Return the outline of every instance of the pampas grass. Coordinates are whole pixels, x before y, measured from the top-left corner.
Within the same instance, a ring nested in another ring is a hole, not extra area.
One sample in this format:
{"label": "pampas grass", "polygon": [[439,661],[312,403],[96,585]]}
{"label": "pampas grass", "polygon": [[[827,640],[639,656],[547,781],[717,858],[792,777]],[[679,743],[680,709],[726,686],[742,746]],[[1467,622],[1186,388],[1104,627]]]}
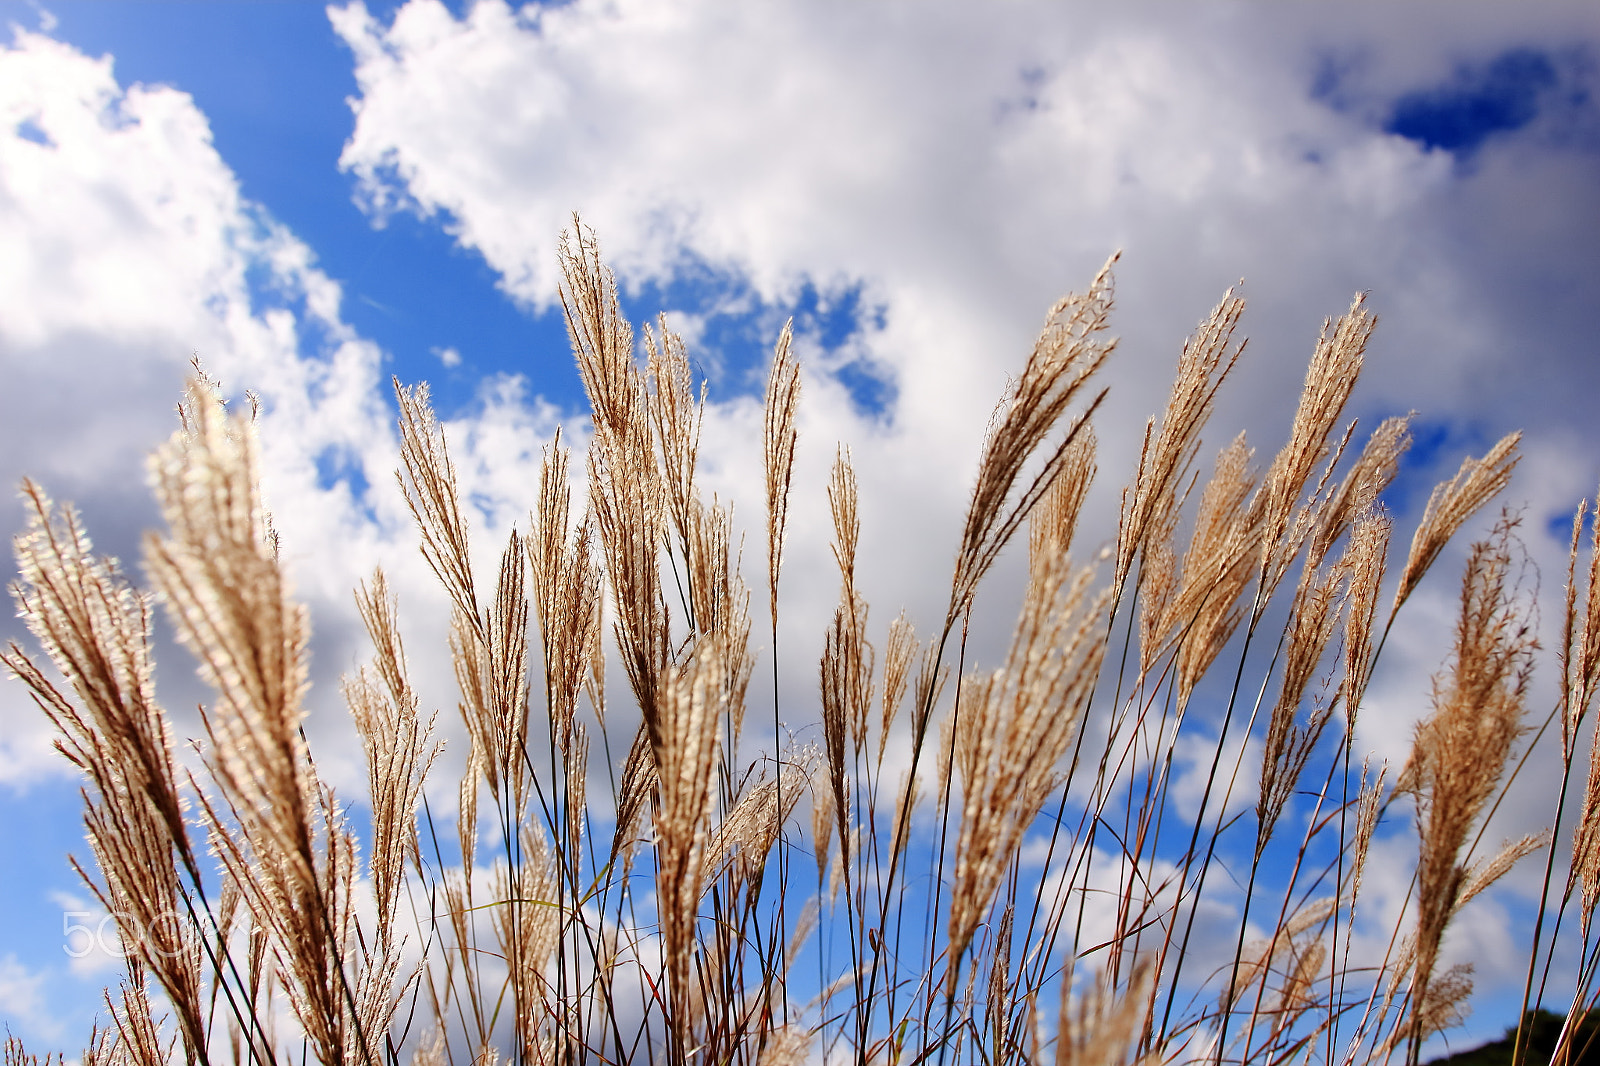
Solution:
{"label": "pampas grass", "polygon": [[[1393,523],[1381,500],[1409,443],[1408,418],[1387,420],[1355,451],[1345,412],[1376,322],[1361,297],[1322,328],[1284,444],[1262,469],[1242,434],[1206,461],[1202,446],[1220,389],[1238,372],[1244,300],[1230,290],[1182,348],[1169,404],[1151,420],[1124,490],[1108,574],[1073,556],[1074,537],[1100,465],[1093,422],[1113,352],[1113,262],[1050,310],[1035,348],[994,413],[953,557],[946,610],[920,637],[906,614],[879,623],[859,583],[860,486],[841,446],[827,488],[840,593],[818,665],[821,748],[785,746],[751,758],[743,736],[754,658],[739,526],[697,477],[705,388],[666,322],[645,331],[642,360],[593,234],[579,226],[562,243],[562,301],[594,428],[581,458],[558,437],[547,450],[526,534],[511,533],[494,575],[474,573],[467,510],[426,386],[399,386],[400,484],[451,612],[449,639],[466,745],[460,782],[430,781],[441,743],[411,677],[400,608],[381,569],[355,592],[374,654],[342,687],[365,753],[372,828],[364,855],[303,734],[310,619],[291,591],[256,487],[255,428],[200,377],[187,388],[183,425],[150,466],[168,529],[146,539],[147,593],[94,551],[79,519],[27,482],[15,598],[43,656],[13,644],[2,657],[57,727],[59,750],[81,770],[94,867],[80,872],[118,924],[128,968],[85,1062],[430,1063],[1169,1062],[1360,1064],[1419,1054],[1426,1037],[1460,1018],[1471,977],[1439,964],[1450,931],[1473,898],[1547,841],[1536,834],[1488,851],[1481,837],[1528,741],[1528,685],[1537,654],[1513,517],[1468,552],[1453,646],[1403,769],[1352,763],[1355,724],[1395,619],[1446,545],[1507,486],[1518,457],[1514,433],[1433,492],[1392,589],[1385,580]],[[774,348],[762,427],[767,613],[774,642],[797,449],[835,446],[798,436],[802,373],[786,325]],[[1573,1006],[1594,1006],[1599,986],[1600,754],[1591,753],[1565,887],[1536,927],[1527,984],[1545,996],[1552,943],[1575,900],[1583,960]],[[1582,510],[1574,525],[1557,710],[1567,779],[1600,681],[1600,563],[1579,564]],[[212,691],[196,766],[185,771],[152,681],[151,610],[159,600]],[[973,602],[1025,525],[1028,562],[1008,654],[996,665],[969,661]],[[1389,928],[1356,903],[1384,821],[1416,829],[1411,895]],[[446,861],[426,797],[455,789],[458,860]],[[1245,864],[1232,925],[1195,931],[1232,907],[1216,901],[1221,860]],[[1209,768],[1199,802],[1176,794],[1176,763]],[[621,663],[628,693],[606,691],[607,663]],[[634,736],[614,761],[607,728]],[[11,1039],[6,1063],[38,1061]]]}

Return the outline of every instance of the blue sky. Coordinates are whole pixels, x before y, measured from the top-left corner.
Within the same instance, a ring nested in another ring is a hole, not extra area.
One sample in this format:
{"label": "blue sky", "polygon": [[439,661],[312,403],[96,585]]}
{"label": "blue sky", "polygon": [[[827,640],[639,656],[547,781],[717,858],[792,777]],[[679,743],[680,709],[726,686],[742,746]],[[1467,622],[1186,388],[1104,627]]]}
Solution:
{"label": "blue sky", "polygon": [[[325,697],[361,654],[347,589],[379,558],[421,615],[436,604],[393,492],[387,379],[428,380],[456,438],[488,544],[527,509],[540,444],[563,419],[581,431],[582,399],[554,298],[555,237],[575,209],[600,232],[636,323],[665,308],[713,385],[705,451],[708,483],[758,516],[750,433],[766,352],[792,313],[808,378],[793,568],[829,567],[821,486],[836,439],[852,445],[862,479],[869,592],[880,624],[899,608],[935,613],[984,419],[1050,303],[1120,248],[1117,330],[1123,337],[1103,427],[1099,514],[1110,514],[1146,415],[1160,405],[1183,336],[1242,275],[1251,349],[1218,414],[1215,447],[1243,426],[1262,449],[1275,447],[1319,324],[1365,290],[1382,320],[1356,406],[1363,421],[1418,409],[1417,445],[1389,502],[1404,521],[1437,478],[1514,427],[1529,434],[1515,502],[1529,509],[1534,554],[1553,588],[1571,506],[1600,480],[1593,400],[1600,382],[1600,25],[1584,4],[1319,10],[1234,4],[1110,11],[1026,4],[989,19],[962,5],[780,5],[728,15],[709,3],[505,5],[0,1],[12,41],[0,59],[0,323],[0,479],[34,475],[82,508],[100,544],[131,562],[154,515],[140,485],[140,457],[161,437],[191,352],[233,388],[266,396],[269,488],[318,629],[316,682]],[[61,858],[78,840],[75,788],[18,686],[0,685],[0,853],[17,857],[0,877],[0,1018],[31,1038],[74,1046],[108,973],[72,973],[60,955],[63,893],[83,895]],[[1398,638],[1364,741],[1378,752],[1401,751],[1442,645],[1420,629]],[[797,706],[833,592],[830,579],[793,587]],[[330,715],[308,726],[336,752],[333,773],[353,767],[348,729]],[[1507,945],[1486,928],[1462,947],[1492,973]],[[200,699],[184,668],[168,668],[172,706]],[[1447,614],[1454,589],[1439,582],[1420,611]],[[1511,829],[1537,820],[1531,803],[1506,815]],[[22,514],[8,498],[0,515],[10,533]]]}

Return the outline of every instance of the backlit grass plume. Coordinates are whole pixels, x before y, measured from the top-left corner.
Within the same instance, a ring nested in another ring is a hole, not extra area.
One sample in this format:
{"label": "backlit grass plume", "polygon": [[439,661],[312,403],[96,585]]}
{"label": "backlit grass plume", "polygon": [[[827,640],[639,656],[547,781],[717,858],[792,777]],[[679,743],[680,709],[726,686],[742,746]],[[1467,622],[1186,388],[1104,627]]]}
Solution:
{"label": "backlit grass plume", "polygon": [[[181,426],[150,464],[166,528],[146,537],[147,592],[94,550],[80,518],[27,481],[14,597],[42,655],[12,644],[2,658],[55,725],[58,748],[82,773],[92,867],[80,871],[118,928],[127,970],[83,1061],[280,1064],[735,1063],[1366,1063],[1409,1057],[1465,1009],[1471,975],[1442,962],[1464,907],[1547,838],[1481,845],[1529,738],[1534,606],[1511,516],[1467,552],[1452,652],[1431,687],[1386,674],[1383,683],[1428,706],[1401,769],[1359,756],[1356,728],[1396,620],[1452,538],[1506,488],[1519,457],[1514,432],[1436,489],[1392,568],[1397,523],[1384,496],[1410,442],[1407,416],[1358,436],[1346,413],[1377,320],[1361,297],[1316,335],[1302,393],[1267,461],[1242,434],[1210,428],[1220,391],[1244,374],[1244,299],[1231,289],[1177,352],[1175,385],[1128,471],[1107,471],[1093,419],[1116,376],[1112,266],[1054,305],[984,438],[949,570],[925,574],[945,610],[923,620],[867,603],[863,492],[848,447],[800,435],[803,371],[791,325],[776,337],[762,418],[755,541],[700,477],[708,389],[665,319],[635,334],[592,233],[578,225],[561,243],[561,302],[591,414],[587,436],[557,433],[492,573],[474,570],[473,509],[425,385],[397,385],[400,482],[428,568],[443,588],[459,728],[442,730],[402,638],[407,612],[380,568],[354,594],[374,653],[341,687],[366,759],[366,797],[337,796],[321,776],[301,723],[332,695],[307,688],[312,618],[295,598],[258,490],[257,428],[201,376],[187,387]],[[1581,955],[1574,1017],[1599,999],[1600,753],[1580,790],[1572,780],[1600,672],[1599,562],[1579,563],[1583,510],[1575,521],[1560,661],[1562,782],[1551,819],[1578,795],[1576,837],[1551,849],[1525,984],[1547,998],[1558,935]],[[827,511],[835,566],[803,580],[839,589],[830,620],[800,655],[779,648],[780,581],[794,513]],[[156,696],[151,613],[159,602],[210,691],[190,758]],[[971,637],[980,596],[1015,607],[1010,648],[994,663]],[[1106,551],[1081,547],[1095,481],[1125,477]],[[763,544],[770,652],[753,642],[745,544]],[[1409,894],[1372,901],[1370,867],[1407,853]],[[794,475],[804,450],[835,457],[825,491],[805,498]],[[772,655],[771,714],[748,715],[759,655]],[[442,732],[459,737],[459,780],[437,779]],[[779,673],[778,661],[817,663],[814,681]],[[36,1061],[12,1039],[6,1062]]]}

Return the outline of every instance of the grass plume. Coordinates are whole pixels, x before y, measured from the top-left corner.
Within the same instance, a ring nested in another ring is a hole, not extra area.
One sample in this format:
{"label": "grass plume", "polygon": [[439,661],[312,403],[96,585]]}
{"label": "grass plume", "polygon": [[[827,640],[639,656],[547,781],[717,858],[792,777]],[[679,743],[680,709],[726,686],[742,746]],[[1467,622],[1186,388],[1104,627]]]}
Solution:
{"label": "grass plume", "polygon": [[[700,476],[709,393],[665,319],[635,336],[593,233],[576,223],[561,245],[561,302],[593,429],[549,442],[523,531],[509,533],[492,574],[475,574],[467,499],[426,386],[396,384],[400,481],[425,561],[449,602],[448,645],[464,739],[460,781],[435,780],[441,743],[402,635],[406,615],[382,569],[355,592],[373,654],[341,686],[367,761],[365,814],[320,779],[305,733],[310,615],[295,599],[259,494],[256,430],[201,376],[185,392],[182,426],[150,464],[166,528],[146,539],[147,591],[94,551],[80,519],[28,481],[14,597],[38,647],[2,655],[56,727],[58,748],[83,773],[93,892],[116,918],[128,963],[84,1062],[557,1063],[1178,1063],[1373,1063],[1406,1054],[1465,1009],[1470,975],[1439,962],[1464,907],[1553,837],[1534,833],[1479,851],[1524,745],[1535,642],[1512,519],[1468,552],[1453,646],[1402,771],[1353,762],[1357,718],[1379,673],[1387,632],[1453,537],[1508,484],[1517,460],[1514,432],[1433,492],[1394,577],[1386,495],[1409,441],[1409,416],[1383,421],[1360,448],[1346,413],[1376,321],[1361,295],[1319,334],[1286,439],[1262,469],[1242,432],[1205,445],[1221,389],[1244,373],[1244,298],[1231,289],[1181,348],[1166,409],[1147,422],[1100,569],[1073,561],[1106,459],[1094,426],[1112,353],[1113,257],[1081,293],[1056,302],[984,438],[949,570],[925,577],[943,596],[940,617],[874,614],[868,601],[870,496],[841,443],[823,496],[800,496],[801,376],[792,323],[775,340],[759,432],[774,700],[770,725],[746,726],[755,659],[740,525]],[[827,506],[840,589],[815,645],[816,687],[778,675],[782,567],[793,514]],[[1574,522],[1557,710],[1568,777],[1600,680],[1600,562],[1579,563],[1583,511]],[[1569,909],[1578,910],[1577,1008],[1596,1002],[1600,956],[1591,916],[1600,894],[1600,755],[1591,755],[1565,887],[1529,961],[1529,988]],[[195,757],[186,758],[155,692],[151,611],[160,602],[211,692]],[[1405,835],[1414,846],[1410,897],[1374,903],[1368,867]],[[1013,601],[1016,623],[1001,661],[985,663],[979,595]],[[1001,563],[1027,524],[1026,566]],[[6,1062],[38,1061],[13,1039]],[[609,666],[629,682],[608,693]]]}

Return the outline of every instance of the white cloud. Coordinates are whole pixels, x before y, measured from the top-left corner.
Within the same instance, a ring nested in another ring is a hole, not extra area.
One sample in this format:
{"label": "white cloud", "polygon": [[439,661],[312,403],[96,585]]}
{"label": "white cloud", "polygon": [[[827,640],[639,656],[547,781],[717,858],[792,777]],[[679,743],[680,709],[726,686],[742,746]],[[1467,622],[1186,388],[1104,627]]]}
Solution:
{"label": "white cloud", "polygon": [[72,975],[92,983],[106,983],[111,981],[111,975],[121,970],[127,950],[121,939],[119,928],[114,918],[98,900],[68,892],[52,891],[49,895],[52,903],[60,908],[62,919],[62,949],[68,961],[67,966]]}
{"label": "white cloud", "polygon": [[[1423,79],[1447,77],[1456,58],[1547,35],[1564,41],[1584,28],[1576,9],[1544,8],[1532,22],[1480,11],[1444,26],[1425,14],[1330,19],[1305,9],[1169,10],[1114,16],[1061,5],[1016,5],[1001,20],[970,6],[773,5],[732,11],[704,2],[510,7],[498,0],[475,4],[459,20],[434,0],[413,0],[385,27],[356,3],[330,12],[357,59],[356,129],[342,157],[375,209],[438,213],[463,244],[481,251],[513,296],[544,307],[555,292],[554,236],[575,208],[597,229],[625,283],[666,280],[693,261],[735,273],[766,301],[792,299],[807,280],[829,293],[856,284],[883,321],[855,337],[856,349],[889,374],[899,393],[886,424],[863,424],[822,380],[808,380],[805,448],[831,459],[833,439],[855,443],[882,611],[903,602],[936,611],[938,572],[945,566],[983,424],[1006,372],[1017,368],[1042,310],[1064,289],[1083,285],[1110,249],[1124,247],[1115,328],[1125,339],[1107,374],[1114,387],[1101,425],[1108,479],[1129,466],[1145,414],[1160,405],[1180,340],[1230,282],[1246,276],[1252,346],[1218,414],[1217,444],[1243,424],[1266,456],[1277,445],[1319,321],[1366,288],[1383,320],[1357,406],[1366,416],[1414,408],[1491,439],[1521,423],[1539,434],[1584,433],[1587,417],[1561,378],[1587,380],[1589,308],[1546,291],[1514,303],[1499,252],[1539,263],[1561,209],[1591,217],[1584,193],[1597,160],[1537,142],[1488,146],[1473,171],[1373,125],[1380,102]],[[1570,502],[1600,470],[1570,453],[1526,492],[1536,511]],[[1311,94],[1322,56],[1352,56],[1346,81],[1367,103],[1338,110]],[[1568,238],[1560,263],[1569,290],[1594,291],[1594,266]],[[1512,392],[1495,384],[1526,358],[1550,374]],[[822,460],[798,489],[815,497]],[[1462,450],[1439,455],[1440,472],[1452,472]],[[1541,354],[1520,341],[1539,329]],[[1531,224],[1522,204],[1542,204]]]}
{"label": "white cloud", "polygon": [[55,1042],[62,1037],[62,1026],[47,1008],[43,992],[45,981],[44,975],[27,967],[12,952],[0,957],[0,1015],[24,1034],[45,1041]]}

